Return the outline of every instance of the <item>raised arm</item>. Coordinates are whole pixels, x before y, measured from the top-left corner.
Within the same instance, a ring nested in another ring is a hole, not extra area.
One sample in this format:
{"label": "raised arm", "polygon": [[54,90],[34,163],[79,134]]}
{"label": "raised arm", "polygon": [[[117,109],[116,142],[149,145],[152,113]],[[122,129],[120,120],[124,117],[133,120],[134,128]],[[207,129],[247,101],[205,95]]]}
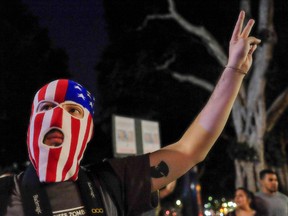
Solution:
{"label": "raised arm", "polygon": [[192,123],[180,139],[180,140],[157,151],[150,154],[151,175],[152,187],[152,191],[159,189],[166,185],[170,182],[178,178],[184,174],[195,165],[205,159],[206,156],[225,126],[226,122],[228,118],[244,77],[250,68],[252,63],[252,55],[260,41],[259,39],[249,36],[255,20],[249,20],[244,29],[243,28],[243,23],[245,15],[244,11],[241,11],[234,29],[230,42],[228,63],[221,76],[210,98],[205,106]]}

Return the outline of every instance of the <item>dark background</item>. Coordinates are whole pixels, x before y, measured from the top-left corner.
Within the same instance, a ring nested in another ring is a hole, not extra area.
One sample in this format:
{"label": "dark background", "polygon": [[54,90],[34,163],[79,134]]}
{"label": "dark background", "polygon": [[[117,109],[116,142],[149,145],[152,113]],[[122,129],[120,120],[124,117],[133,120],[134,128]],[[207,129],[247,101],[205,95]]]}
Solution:
{"label": "dark background", "polygon": [[[163,147],[179,138],[208,99],[210,93],[188,83],[176,81],[171,75],[172,70],[180,73],[197,75],[208,80],[212,83],[216,82],[222,68],[203,46],[198,38],[187,33],[173,21],[153,21],[143,30],[137,31],[147,14],[167,13],[167,2],[163,0],[156,1],[146,0],[110,0],[104,1],[98,0],[52,1],[36,0],[5,0],[1,1],[0,14],[1,18],[0,29],[1,84],[0,129],[2,139],[0,153],[0,167],[14,167],[16,163],[22,169],[27,158],[25,138],[33,95],[40,86],[56,78],[71,78],[83,84],[96,95],[97,103],[95,121],[95,136],[88,148],[83,163],[90,163],[106,157],[112,157],[111,115],[115,114],[159,121],[161,129],[161,139]],[[239,0],[209,0],[197,1],[181,0],[176,2],[178,12],[194,25],[201,25],[208,29],[227,51],[230,37],[239,12]],[[204,200],[211,194],[219,197],[232,195],[234,187],[234,163],[226,152],[234,138],[233,126],[229,120],[225,130],[205,160],[198,166],[203,172],[200,178]],[[278,37],[267,85],[267,103],[271,102],[280,91],[287,86],[287,74],[288,4],[286,0],[275,1],[275,28]],[[171,55],[176,55],[177,59],[168,70],[158,71],[154,67],[166,61]],[[252,15],[257,21],[259,1],[253,1]],[[258,35],[254,29],[253,35]],[[282,120],[287,120],[287,114]]]}

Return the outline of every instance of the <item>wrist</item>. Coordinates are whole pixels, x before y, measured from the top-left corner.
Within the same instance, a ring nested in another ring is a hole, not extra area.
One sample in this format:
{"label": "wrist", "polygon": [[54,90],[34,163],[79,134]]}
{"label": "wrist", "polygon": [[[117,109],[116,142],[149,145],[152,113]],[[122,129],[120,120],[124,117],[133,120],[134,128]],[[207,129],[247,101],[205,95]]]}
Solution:
{"label": "wrist", "polygon": [[229,69],[234,72],[237,73],[241,74],[245,76],[245,75],[248,73],[243,70],[237,67],[227,65],[227,66],[224,67],[228,69]]}

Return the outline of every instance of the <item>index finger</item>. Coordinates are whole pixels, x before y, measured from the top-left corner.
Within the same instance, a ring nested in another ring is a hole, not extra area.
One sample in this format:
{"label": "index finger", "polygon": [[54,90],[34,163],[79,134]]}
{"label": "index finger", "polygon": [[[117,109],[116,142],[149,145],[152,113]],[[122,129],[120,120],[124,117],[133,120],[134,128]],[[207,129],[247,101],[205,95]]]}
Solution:
{"label": "index finger", "polygon": [[243,25],[243,23],[245,16],[245,12],[243,11],[241,11],[238,17],[238,19],[234,28],[231,40],[237,40],[239,37],[241,33]]}

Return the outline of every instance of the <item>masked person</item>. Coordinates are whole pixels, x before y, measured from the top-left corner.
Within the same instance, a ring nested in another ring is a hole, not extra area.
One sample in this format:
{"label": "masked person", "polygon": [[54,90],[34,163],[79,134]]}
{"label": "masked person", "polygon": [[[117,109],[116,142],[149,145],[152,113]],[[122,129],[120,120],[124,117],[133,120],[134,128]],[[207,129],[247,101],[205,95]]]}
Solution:
{"label": "masked person", "polygon": [[184,174],[196,164],[204,159],[222,131],[229,116],[234,101],[237,95],[244,77],[252,63],[252,55],[261,40],[249,35],[255,20],[249,20],[246,26],[242,30],[245,14],[242,10],[235,26],[230,43],[228,63],[221,76],[209,100],[206,105],[181,138],[176,142],[152,153],[119,159],[109,159],[99,165],[82,168],[80,164],[84,151],[93,134],[93,111],[94,99],[84,87],[70,80],[58,80],[50,82],[39,90],[36,94],[33,102],[29,128],[27,135],[27,143],[31,165],[22,173],[16,176],[0,178],[0,184],[8,186],[0,188],[0,214],[10,216],[14,215],[21,216],[46,215],[60,216],[73,215],[98,215],[115,216],[119,215],[132,216],[138,215],[149,210],[158,204],[157,191]]}

